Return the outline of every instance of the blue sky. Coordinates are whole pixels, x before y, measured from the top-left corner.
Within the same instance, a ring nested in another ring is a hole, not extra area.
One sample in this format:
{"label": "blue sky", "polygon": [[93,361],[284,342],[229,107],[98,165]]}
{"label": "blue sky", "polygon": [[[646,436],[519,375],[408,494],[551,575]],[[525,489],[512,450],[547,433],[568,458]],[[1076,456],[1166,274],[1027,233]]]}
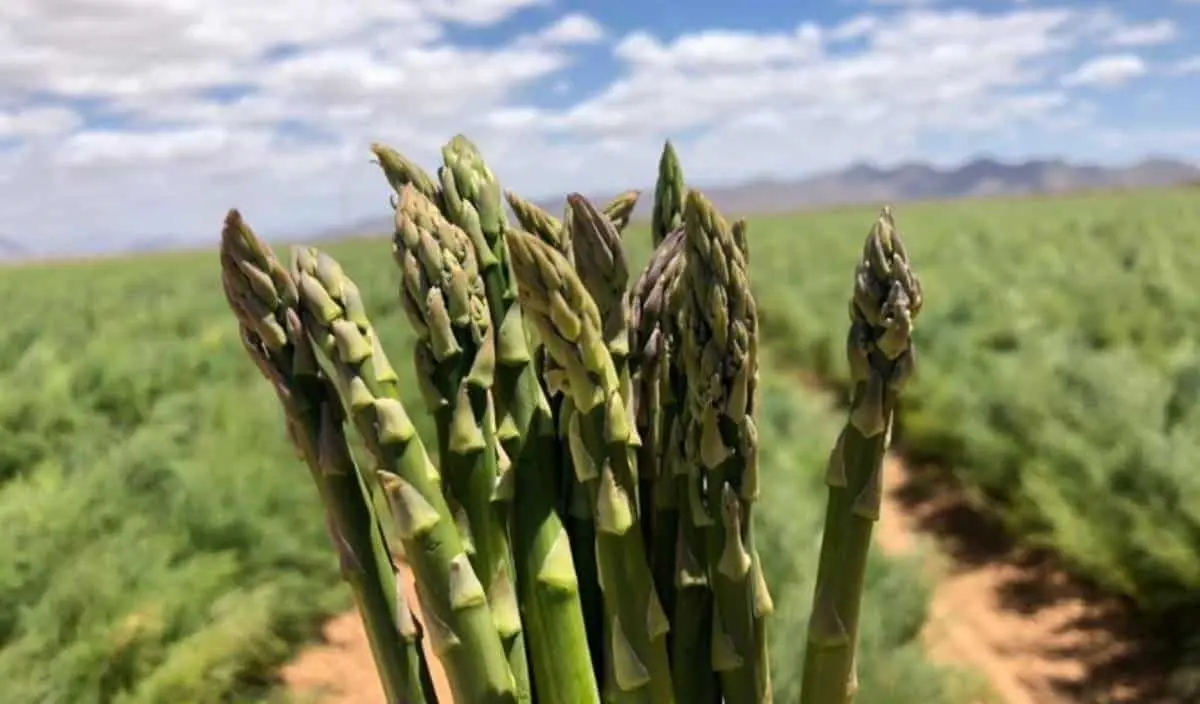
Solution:
{"label": "blue sky", "polygon": [[865,160],[886,165],[917,158],[947,164],[982,154],[1013,159],[1040,155],[1118,164],[1152,154],[1200,160],[1200,71],[1200,0],[1144,0],[1104,4],[1077,0],[827,0],[820,2],[616,0],[271,0],[4,0],[0,5],[0,237],[32,254],[99,251],[164,237],[199,246],[215,240],[224,209],[235,205],[268,237],[318,231],[375,215],[386,216],[388,188],[367,158],[370,142],[382,140],[433,168],[439,146],[457,131],[474,138],[507,186],[534,197],[574,190],[608,190],[649,184],[662,139],[675,140],[691,181],[711,184],[807,174]]}

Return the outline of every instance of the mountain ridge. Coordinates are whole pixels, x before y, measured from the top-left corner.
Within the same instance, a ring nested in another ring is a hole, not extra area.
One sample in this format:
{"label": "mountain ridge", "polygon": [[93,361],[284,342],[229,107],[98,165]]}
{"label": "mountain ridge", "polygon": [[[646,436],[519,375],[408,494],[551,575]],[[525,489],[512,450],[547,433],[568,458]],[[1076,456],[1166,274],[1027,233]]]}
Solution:
{"label": "mountain ridge", "polygon": [[[1168,187],[1200,181],[1200,166],[1166,156],[1150,156],[1124,166],[1107,166],[1049,158],[1007,162],[991,157],[980,157],[952,166],[940,166],[915,160],[887,167],[859,161],[846,167],[795,179],[760,178],[737,185],[698,186],[720,210],[728,215],[777,214],[843,206],[988,197],[1060,194],[1083,191]],[[390,218],[372,218],[336,232],[386,232],[392,227]],[[653,184],[640,186],[642,193],[632,219],[648,220],[653,206]],[[556,215],[562,213],[566,194],[558,197],[533,199],[536,204]],[[589,198],[603,204],[617,193],[584,193]],[[308,239],[336,236],[332,231]]]}

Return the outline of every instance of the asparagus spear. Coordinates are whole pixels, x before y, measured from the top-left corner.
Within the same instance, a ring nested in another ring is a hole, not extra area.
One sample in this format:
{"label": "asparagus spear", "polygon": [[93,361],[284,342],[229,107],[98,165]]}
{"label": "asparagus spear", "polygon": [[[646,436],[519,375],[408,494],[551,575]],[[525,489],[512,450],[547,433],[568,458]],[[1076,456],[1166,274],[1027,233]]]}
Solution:
{"label": "asparagus spear", "polygon": [[444,218],[430,199],[410,183],[401,189],[395,220],[394,254],[403,274],[402,303],[418,333],[417,373],[422,376],[428,408],[435,421],[444,487],[448,495],[464,512],[472,565],[487,595],[496,627],[507,649],[509,664],[516,676],[519,701],[529,701],[526,652],[516,594],[505,512],[497,504],[512,499],[511,462],[501,447],[498,465],[493,387],[496,361],[495,336],[473,247],[467,235]]}
{"label": "asparagus spear", "polygon": [[[580,194],[568,194],[565,229],[573,250],[575,269],[586,292],[595,303],[600,317],[601,334],[613,362],[619,381],[620,394],[632,419],[633,405],[632,383],[627,362],[629,351],[628,311],[626,301],[629,273],[619,234],[614,224]],[[577,544],[581,553],[590,557],[595,565],[597,543],[595,518],[589,508],[589,491],[577,472],[572,472],[566,490],[576,517]],[[606,639],[605,630],[612,625],[604,616],[603,598],[590,602],[589,622],[595,635]],[[572,396],[567,392],[561,398],[564,431],[562,435],[569,447],[571,419],[580,413]],[[637,515],[641,515],[637,470],[633,468],[629,488]],[[568,377],[563,366],[550,359],[547,364],[548,373],[559,372],[565,384]],[[631,421],[629,446],[636,450],[642,444]],[[600,588],[597,575],[589,574],[596,591]],[[612,667],[610,661],[596,663],[602,668]]]}
{"label": "asparagus spear", "polygon": [[484,162],[475,145],[463,135],[456,135],[442,149],[444,165],[438,171],[442,187],[444,211],[448,219],[470,235],[475,246],[480,267],[485,279],[494,325],[499,326],[516,297],[507,247],[503,235],[507,225],[501,189],[495,176]]}
{"label": "asparagus spear", "polygon": [[684,458],[683,427],[686,386],[685,373],[678,361],[680,338],[675,319],[685,288],[680,285],[685,261],[683,254],[684,232],[677,229],[661,243],[631,291],[631,364],[636,368],[637,426],[643,442],[638,462],[643,476],[643,506],[654,507],[643,516],[643,531],[648,537],[654,581],[667,613],[673,614],[669,642],[676,701],[703,704],[720,703],[720,688],[711,664],[712,597],[703,563],[704,546],[702,530],[680,506],[687,503],[693,474]]}
{"label": "asparagus spear", "polygon": [[564,256],[531,234],[511,230],[507,235],[522,305],[550,354],[565,370],[568,394],[575,410],[570,419],[571,451],[577,476],[586,485],[597,529],[596,547],[599,578],[605,600],[609,663],[605,670],[605,696],[622,701],[674,702],[665,643],[668,624],[653,586],[640,533],[633,529],[638,517],[634,503],[636,462],[631,444],[633,432],[616,367],[603,338],[599,309]]}
{"label": "asparagus spear", "polygon": [[[493,322],[497,319],[495,302],[506,308],[496,330],[494,394],[498,422],[497,437],[504,454],[513,459],[512,479],[511,543],[520,608],[530,637],[526,644],[533,673],[533,688],[541,702],[586,702],[599,700],[579,602],[590,590],[569,584],[577,572],[587,575],[594,559],[578,565],[563,537],[565,532],[556,508],[558,445],[550,409],[539,385],[520,309],[504,299],[510,285],[495,253],[505,245],[498,235],[507,224],[493,206],[500,188],[469,141],[461,137],[451,141],[444,151],[446,164],[439,175],[451,199],[436,198],[445,216],[468,232],[478,261],[490,266],[484,281]],[[402,165],[389,178],[398,191],[419,172],[398,158],[389,162]]]}
{"label": "asparagus spear", "polygon": [[506,191],[504,195],[518,222],[525,231],[535,235],[571,259],[569,252],[563,239],[565,225],[562,221],[535,204],[522,198],[511,191]]}
{"label": "asparagus spear", "polygon": [[656,248],[668,235],[682,225],[682,215],[686,190],[682,170],[672,143],[667,140],[660,158],[659,171],[653,207],[651,226],[652,240]]}
{"label": "asparagus spear", "polygon": [[912,325],[924,302],[920,282],[910,269],[909,260],[889,208],[884,208],[870,232],[857,266],[850,306],[851,324],[846,345],[853,385],[849,417],[831,453],[826,476],[829,496],[802,681],[803,704],[846,704],[852,701],[857,685],[855,662],[862,591],[873,524],[878,520],[881,500],[883,459],[888,446],[898,396],[914,369],[914,352],[911,341]]}
{"label": "asparagus spear", "polygon": [[703,481],[694,491],[703,507],[695,512],[705,523],[705,560],[714,600],[712,667],[720,673],[723,701],[732,704],[768,701],[771,693],[765,627],[770,601],[754,577],[758,558],[754,548],[751,507],[758,494],[756,399],[758,371],[757,308],[750,290],[745,260],[726,221],[699,191],[691,190],[687,196],[683,214],[687,258],[684,277],[689,294],[680,313],[684,367],[688,384],[685,433],[689,461]]}
{"label": "asparagus spear", "polygon": [[[562,238],[566,224],[535,204],[522,198],[511,191],[506,191],[504,195],[520,225],[524,230],[537,236],[564,253],[570,260],[574,260]],[[627,228],[641,193],[639,190],[628,190],[615,197],[601,209],[603,215],[612,225],[619,235]]]}
{"label": "asparagus spear", "polygon": [[575,258],[573,263],[585,289],[595,303],[601,320],[601,330],[605,343],[617,364],[619,374],[628,354],[628,312],[624,304],[629,280],[629,271],[617,227],[578,192],[567,196],[570,228],[573,238]]}
{"label": "asparagus spear", "polygon": [[[578,572],[581,602],[588,631],[590,652],[597,673],[602,673],[607,663],[604,644],[604,607],[596,570],[596,532],[591,509],[588,504],[587,489],[578,482],[569,452],[560,451],[556,464],[560,468],[559,495],[559,511],[565,518]],[[566,220],[560,220],[542,209],[508,191],[506,197],[520,225],[559,252],[573,265],[575,258],[570,226],[571,214],[569,202]],[[539,342],[535,350],[535,361],[548,398],[560,442],[564,444],[568,442],[570,420],[575,410],[569,396],[565,395],[566,377],[564,370]],[[536,328],[530,331],[536,335]]]}
{"label": "asparagus spear", "polygon": [[395,150],[379,143],[371,144],[371,150],[389,183],[398,196],[406,186],[411,185],[422,194],[435,203],[441,203],[441,188],[427,172]]}
{"label": "asparagus spear", "polygon": [[[509,246],[504,235],[509,229],[502,205],[502,192],[494,175],[485,165],[475,146],[459,134],[443,150],[444,167],[440,172],[445,193],[461,198],[446,197],[446,205],[449,218],[470,232],[473,227],[481,233],[474,239],[478,246],[484,242],[496,256],[497,263],[491,278],[485,278],[495,318],[496,305],[502,305],[506,315],[516,293],[516,284],[510,260]],[[536,400],[538,405],[546,405],[544,388],[532,368],[518,375],[511,396],[500,398],[499,406],[512,417],[523,438],[530,430],[517,420],[529,415],[523,407]],[[571,545],[577,568],[581,602],[590,634],[596,633],[589,618],[600,600],[593,572],[596,562],[590,550],[593,541],[582,543],[572,539]],[[558,461],[553,465],[561,472],[558,484],[562,485],[570,475],[566,453],[558,453]],[[602,653],[600,646],[591,635],[590,653]],[[570,248],[569,232],[564,230],[562,237],[565,248]],[[525,330],[531,343],[538,333],[534,330]],[[602,661],[593,655],[593,665],[599,666]],[[553,378],[554,372],[547,370],[547,378]]]}
{"label": "asparagus spear", "polygon": [[325,506],[327,523],[344,579],[349,583],[362,618],[388,702],[416,704],[436,700],[420,644],[421,632],[402,593],[383,535],[345,439],[342,412],[332,388],[321,375],[298,316],[298,294],[294,281],[266,244],[257,237],[235,209],[226,216],[220,250],[223,286],[228,303],[239,321],[242,344],[265,378],[272,383],[284,411],[289,435],[300,456],[307,463]]}
{"label": "asparagus spear", "polygon": [[399,536],[416,577],[417,593],[433,649],[443,663],[456,702],[507,703],[516,702],[516,685],[482,584],[474,571],[439,484],[439,477],[399,398],[397,374],[385,355],[365,311],[357,288],[332,257],[309,247],[294,250],[293,272],[302,305],[301,319],[314,348],[325,356],[340,397],[378,466],[378,480],[389,500]]}
{"label": "asparagus spear", "polygon": [[598,703],[600,699],[595,668],[601,661],[592,655],[600,653],[601,644],[591,642],[584,618],[584,597],[590,593],[581,589],[579,574],[591,575],[594,571],[581,569],[572,542],[557,511],[555,490],[559,483],[554,469],[561,463],[559,438],[547,407],[537,411],[514,469],[514,492],[512,525],[514,562],[517,568],[519,597],[529,639],[528,645],[533,673],[533,686],[539,702],[561,702]]}

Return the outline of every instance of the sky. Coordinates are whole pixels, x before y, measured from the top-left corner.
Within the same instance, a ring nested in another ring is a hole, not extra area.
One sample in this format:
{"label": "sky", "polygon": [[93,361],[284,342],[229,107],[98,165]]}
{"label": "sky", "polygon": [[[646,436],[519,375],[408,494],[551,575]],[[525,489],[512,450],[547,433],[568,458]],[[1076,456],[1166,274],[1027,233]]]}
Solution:
{"label": "sky", "polygon": [[442,144],[458,132],[472,138],[507,187],[533,199],[572,191],[607,192],[652,184],[663,139],[675,142],[690,182],[700,185],[800,176],[865,161],[885,166],[916,159],[949,165],[981,154],[1006,159],[1052,156],[1099,163],[1125,163],[1150,154],[1200,159],[1200,0],[1128,0],[1105,4],[1075,0],[733,0],[63,0],[0,0],[0,243],[15,244],[27,254],[89,253],[163,239],[196,247],[216,242],[225,209],[236,206],[266,238],[297,236],[389,214],[389,188],[370,159],[369,144],[383,141],[433,170]]}

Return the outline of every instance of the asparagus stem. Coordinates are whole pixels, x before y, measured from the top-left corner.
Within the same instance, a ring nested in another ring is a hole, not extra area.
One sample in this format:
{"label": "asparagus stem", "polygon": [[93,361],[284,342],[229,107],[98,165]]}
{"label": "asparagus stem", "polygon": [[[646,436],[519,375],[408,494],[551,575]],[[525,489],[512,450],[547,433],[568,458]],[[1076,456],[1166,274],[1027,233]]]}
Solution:
{"label": "asparagus stem", "polygon": [[289,434],[296,449],[309,468],[324,505],[329,533],[339,558],[342,575],[349,584],[365,628],[387,701],[418,704],[437,701],[420,645],[421,633],[404,596],[399,591],[395,567],[385,545],[382,530],[345,439],[341,410],[327,380],[322,377],[298,317],[298,294],[294,281],[266,244],[257,237],[235,209],[226,216],[220,251],[223,286],[228,303],[240,322],[242,344],[265,378],[272,383],[285,414]]}
{"label": "asparagus stem", "polygon": [[911,271],[907,255],[889,209],[885,208],[872,228],[856,268],[847,351],[854,386],[848,419],[831,453],[826,476],[829,495],[802,681],[802,704],[847,704],[853,700],[857,684],[855,666],[861,599],[872,530],[878,519],[881,499],[883,458],[888,446],[897,398],[915,365],[910,331],[924,301],[919,281]]}
{"label": "asparagus stem", "polygon": [[581,602],[593,667],[597,680],[602,681],[610,659],[606,645],[606,621],[604,596],[601,590],[597,552],[597,531],[588,489],[576,473],[569,446],[571,419],[577,412],[570,397],[560,394],[552,402],[556,407],[556,423],[559,459],[557,465],[563,473],[560,479],[560,490],[563,498],[561,512],[565,519],[579,577]]}
{"label": "asparagus stem", "polygon": [[[508,226],[501,187],[474,144],[463,135],[456,135],[442,149],[443,165],[438,172],[443,192],[443,211],[447,218],[465,231],[471,237],[484,281],[486,298],[494,329],[499,330],[506,320],[520,321],[518,306],[516,317],[509,319],[509,311],[516,306],[516,291],[511,269],[510,257],[504,235]],[[520,404],[537,404],[541,389],[534,375],[517,373],[515,386],[505,386],[505,396],[496,398],[499,424],[515,426],[518,437],[527,438],[529,431],[528,423],[519,424],[512,416]],[[530,689],[527,665],[519,667],[514,660],[513,666],[522,695]],[[509,322],[516,329],[516,322]]]}
{"label": "asparagus stem", "polygon": [[[639,449],[640,495],[645,510],[642,515],[643,531],[652,549],[652,567],[664,606],[670,610],[674,565],[676,533],[671,516],[677,513],[673,476],[663,470],[670,456],[664,453],[666,429],[674,423],[673,412],[678,408],[673,392],[683,387],[672,384],[670,348],[677,343],[678,334],[672,323],[675,302],[682,265],[682,232],[677,232],[657,248],[630,292],[630,364],[635,392],[635,424],[642,443]],[[673,525],[656,527],[665,519]]]}
{"label": "asparagus stem", "polygon": [[685,421],[685,439],[696,490],[692,495],[694,520],[702,520],[705,536],[704,554],[713,601],[712,668],[720,673],[723,698],[728,704],[757,703],[770,697],[770,679],[764,630],[766,614],[759,607],[770,602],[766,595],[756,594],[751,508],[758,495],[756,400],[758,369],[756,304],[751,294],[745,260],[728,224],[703,195],[693,190],[687,194],[683,217],[686,249],[684,276],[687,293],[680,315],[682,354],[688,387]]}
{"label": "asparagus stem", "polygon": [[379,466],[379,480],[391,506],[397,532],[416,577],[417,593],[433,650],[443,662],[456,702],[507,703],[516,702],[516,683],[497,630],[484,588],[472,567],[441,488],[438,475],[403,406],[397,388],[398,377],[382,349],[376,333],[366,315],[356,286],[332,258],[312,248],[299,248],[294,251],[293,271],[302,304],[302,322],[314,348],[325,355],[339,394],[367,448]]}
{"label": "asparagus stem", "polygon": [[544,417],[527,440],[517,473],[513,525],[515,550],[519,573],[527,577],[518,580],[530,641],[535,690],[539,702],[600,702],[600,697],[580,598],[578,577],[570,539],[554,506],[554,486],[546,475],[559,444],[549,417]]}
{"label": "asparagus stem", "polygon": [[[576,478],[570,453],[560,447],[556,452],[558,459],[555,465],[560,470],[559,514],[564,518],[577,569],[580,597],[593,667],[598,679],[602,679],[607,660],[604,645],[604,607],[597,572],[595,523],[587,499],[587,490]],[[522,227],[562,254],[568,262],[575,262],[569,216],[566,221],[560,220],[539,207],[511,192],[506,192],[505,197]],[[546,351],[545,347],[539,343],[534,350],[535,361],[539,368],[539,377],[544,388],[560,443],[567,442],[566,420],[574,413],[570,400],[563,395],[566,380],[563,368]],[[537,336],[535,326],[529,331]]]}
{"label": "asparagus stem", "polygon": [[[445,490],[464,511],[472,565],[483,587],[513,671],[525,671],[527,664],[507,529],[506,511],[499,505],[512,499],[511,463],[500,447],[504,466],[498,463],[493,388],[496,361],[495,336],[472,244],[464,232],[445,219],[434,203],[410,184],[402,187],[396,210],[394,253],[403,273],[403,305],[419,334],[417,373],[425,377],[426,401],[435,421]],[[517,677],[519,701],[529,700],[526,677]]]}
{"label": "asparagus stem", "polygon": [[[328,388],[321,410],[320,464],[331,503],[340,515],[336,522],[346,528],[330,530],[334,540],[349,545],[369,543],[373,549],[360,560],[358,550],[344,550],[339,552],[342,575],[353,585],[357,604],[361,612],[378,619],[396,613],[395,628],[386,628],[387,622],[367,629],[368,640],[377,664],[382,659],[392,659],[396,650],[393,629],[400,635],[403,675],[395,686],[384,685],[388,701],[403,704],[422,702],[436,702],[435,688],[420,643],[421,632],[403,592],[402,584],[389,557],[380,526],[366,499],[366,490],[347,444],[344,431],[344,412],[332,388]],[[379,589],[374,587],[369,574],[378,574]],[[368,533],[364,535],[347,536],[348,530]]]}
{"label": "asparagus stem", "polygon": [[[512,495],[510,518],[512,561],[516,573],[517,597],[527,630],[533,635],[526,645],[533,672],[532,686],[539,702],[597,702],[599,697],[584,628],[578,583],[573,591],[564,581],[562,567],[573,562],[569,543],[564,545],[565,530],[556,505],[558,443],[554,435],[552,412],[539,384],[519,306],[504,296],[511,286],[500,263],[507,258],[506,244],[500,234],[507,224],[495,207],[500,189],[471,143],[458,137],[443,150],[446,164],[439,175],[451,197],[441,204],[443,214],[467,231],[477,260],[487,263],[484,287],[493,325],[496,363],[493,390],[497,422],[496,437],[505,456],[516,461],[511,469]],[[589,573],[587,564],[573,566],[572,575]]]}
{"label": "asparagus stem", "polygon": [[[628,361],[630,349],[629,309],[626,305],[629,271],[618,230],[611,220],[580,194],[572,193],[567,196],[565,227],[574,258],[574,267],[585,290],[595,304],[600,318],[600,330],[619,380],[619,392],[633,422],[634,398],[631,373]],[[633,454],[628,487],[635,512],[636,525],[642,545],[647,546],[644,516],[651,512],[640,489],[645,477]],[[603,599],[597,602],[593,619],[600,619],[599,627],[592,625],[596,636],[602,638],[609,622],[603,619]],[[581,482],[577,475],[573,490],[581,508],[588,504],[583,503],[590,495],[586,481]],[[630,422],[629,446],[639,453],[642,443],[635,423]],[[580,538],[591,537],[595,554],[596,525],[594,521],[579,526],[584,533]],[[573,414],[578,411],[568,394],[563,400]],[[610,663],[601,661],[600,668],[608,668]],[[580,509],[579,514],[586,516],[588,511]],[[568,426],[565,437],[570,442]],[[570,377],[564,373],[563,380]]]}
{"label": "asparagus stem", "polygon": [[673,628],[668,640],[671,658],[676,701],[703,704],[720,702],[720,688],[711,664],[712,596],[703,559],[705,538],[687,510],[681,513],[680,506],[688,506],[690,484],[696,475],[686,462],[683,438],[684,398],[686,393],[685,370],[672,361],[680,340],[675,319],[684,289],[679,285],[685,260],[683,254],[684,232],[676,229],[658,247],[633,288],[631,303],[631,364],[635,367],[638,403],[636,418],[643,444],[638,467],[643,470],[643,497],[653,497],[643,503],[654,508],[643,516],[644,531],[649,537],[652,570],[656,588],[667,612],[672,615]]}
{"label": "asparagus stem", "polygon": [[531,234],[511,230],[507,236],[522,305],[551,356],[563,367],[567,380],[567,390],[575,410],[570,419],[571,452],[577,474],[586,487],[597,529],[596,548],[599,578],[605,600],[610,664],[605,667],[605,697],[622,701],[674,702],[665,643],[668,623],[653,586],[640,531],[632,530],[638,518],[634,501],[636,464],[629,410],[621,394],[619,374],[604,340],[600,312],[579,277],[563,255]]}

